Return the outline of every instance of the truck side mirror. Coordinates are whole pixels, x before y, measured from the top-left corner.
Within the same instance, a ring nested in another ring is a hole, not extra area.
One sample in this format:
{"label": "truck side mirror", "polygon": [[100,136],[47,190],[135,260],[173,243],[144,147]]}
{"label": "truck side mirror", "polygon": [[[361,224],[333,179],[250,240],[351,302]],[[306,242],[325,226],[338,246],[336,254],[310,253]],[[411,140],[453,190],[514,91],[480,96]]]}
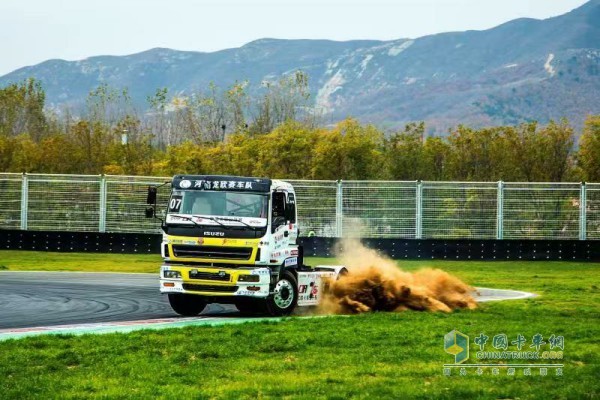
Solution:
{"label": "truck side mirror", "polygon": [[157,197],[157,187],[151,186],[149,186],[148,189],[147,200],[147,204],[149,205],[153,205],[156,203]]}
{"label": "truck side mirror", "polygon": [[145,217],[148,218],[153,218],[154,216],[154,209],[153,207],[149,207],[145,209]]}

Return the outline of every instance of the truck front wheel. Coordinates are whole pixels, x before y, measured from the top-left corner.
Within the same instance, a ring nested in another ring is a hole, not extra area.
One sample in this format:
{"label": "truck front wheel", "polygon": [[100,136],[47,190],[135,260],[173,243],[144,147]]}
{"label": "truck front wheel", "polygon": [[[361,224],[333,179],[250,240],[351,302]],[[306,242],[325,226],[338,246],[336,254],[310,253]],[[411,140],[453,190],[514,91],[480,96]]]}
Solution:
{"label": "truck front wheel", "polygon": [[274,293],[267,298],[266,304],[268,313],[275,316],[288,315],[292,312],[296,305],[298,300],[298,285],[295,276],[289,271],[284,271],[277,282],[274,289]]}
{"label": "truck front wheel", "polygon": [[178,314],[185,316],[196,316],[202,312],[208,303],[200,296],[185,294],[173,293],[169,293],[168,296],[169,302],[173,310]]}

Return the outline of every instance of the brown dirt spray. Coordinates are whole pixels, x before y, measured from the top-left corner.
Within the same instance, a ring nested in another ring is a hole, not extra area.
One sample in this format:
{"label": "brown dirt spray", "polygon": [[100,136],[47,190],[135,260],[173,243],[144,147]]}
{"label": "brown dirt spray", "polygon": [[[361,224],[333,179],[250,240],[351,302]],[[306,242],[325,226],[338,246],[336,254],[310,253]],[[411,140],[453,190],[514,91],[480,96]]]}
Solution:
{"label": "brown dirt spray", "polygon": [[349,314],[376,311],[387,311],[398,312],[406,310],[435,311],[449,312],[457,308],[474,308],[478,305],[473,297],[474,289],[457,278],[439,269],[423,269],[412,273],[401,270],[394,261],[362,245],[358,239],[347,239],[339,243],[344,250],[337,256],[348,269],[348,274],[342,276],[336,281],[329,282],[329,289],[325,294],[318,309],[323,313]]}

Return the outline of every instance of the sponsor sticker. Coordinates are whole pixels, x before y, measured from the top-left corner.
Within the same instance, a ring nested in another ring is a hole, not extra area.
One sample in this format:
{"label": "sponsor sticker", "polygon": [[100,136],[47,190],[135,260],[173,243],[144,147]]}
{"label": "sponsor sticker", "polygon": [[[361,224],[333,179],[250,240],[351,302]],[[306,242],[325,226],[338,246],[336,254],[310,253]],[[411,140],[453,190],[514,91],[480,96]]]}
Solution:
{"label": "sponsor sticker", "polygon": [[251,273],[253,275],[266,275],[270,274],[270,271],[266,269],[258,269],[256,270],[252,270]]}
{"label": "sponsor sticker", "polygon": [[290,257],[292,258],[287,258],[284,263],[284,264],[286,267],[290,266],[297,265],[297,257]]}

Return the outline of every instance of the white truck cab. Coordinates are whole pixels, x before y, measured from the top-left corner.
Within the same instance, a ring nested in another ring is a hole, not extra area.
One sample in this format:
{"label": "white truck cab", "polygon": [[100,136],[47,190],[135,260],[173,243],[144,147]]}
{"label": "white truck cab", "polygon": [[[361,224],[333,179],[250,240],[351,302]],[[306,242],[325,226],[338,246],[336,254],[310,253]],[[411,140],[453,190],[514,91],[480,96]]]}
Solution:
{"label": "white truck cab", "polygon": [[[320,266],[313,268],[304,265],[302,246],[298,245],[298,222],[295,191],[292,185],[284,181],[261,178],[203,175],[175,175],[171,183],[171,194],[162,228],[163,234],[161,253],[164,260],[160,273],[160,291],[168,295],[171,306],[178,314],[190,316],[199,314],[208,303],[233,303],[242,313],[265,313],[273,315],[287,315],[297,306],[317,305],[327,280],[334,279],[346,269],[342,266]],[[149,188],[148,203],[153,206],[147,212],[147,217],[155,214],[156,188]]]}

